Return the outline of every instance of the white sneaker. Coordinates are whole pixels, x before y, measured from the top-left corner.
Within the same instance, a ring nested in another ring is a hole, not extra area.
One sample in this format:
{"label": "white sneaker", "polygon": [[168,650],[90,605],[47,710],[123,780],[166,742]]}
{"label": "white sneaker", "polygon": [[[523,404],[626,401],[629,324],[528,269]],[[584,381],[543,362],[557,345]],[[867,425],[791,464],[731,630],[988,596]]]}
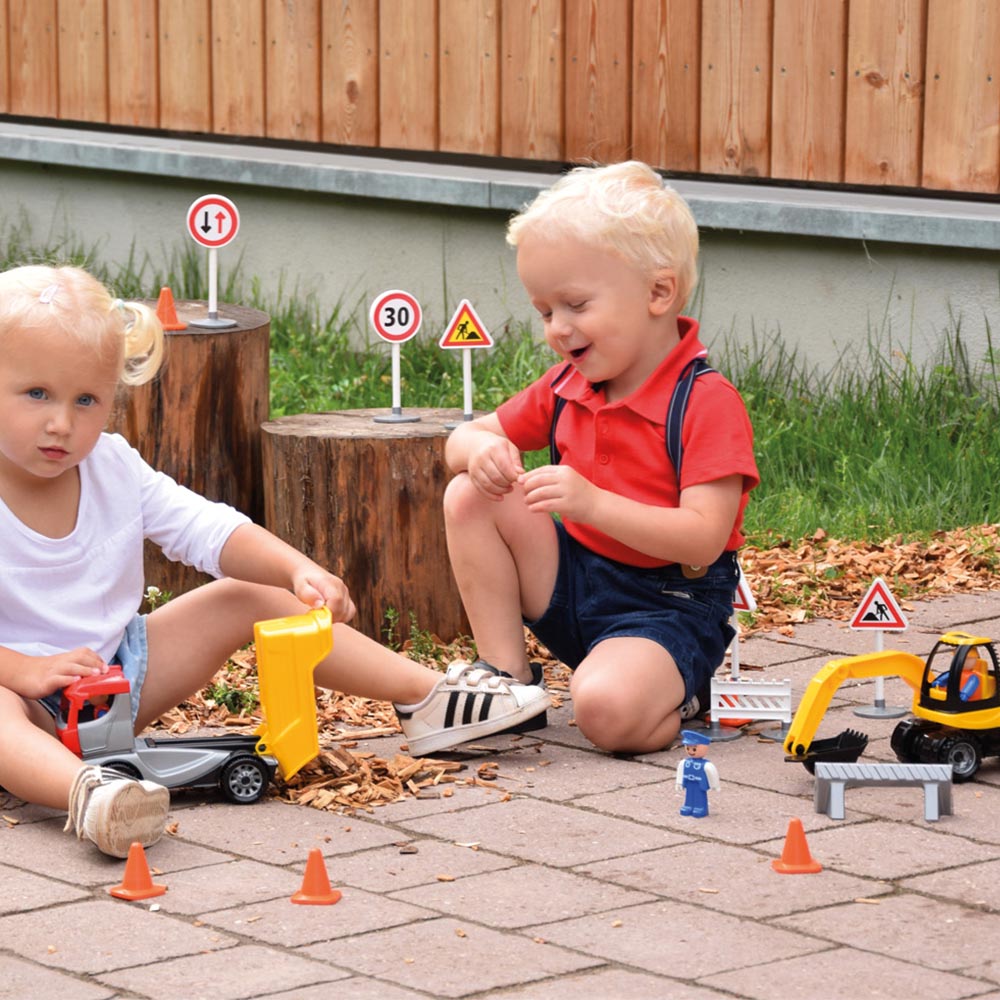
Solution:
{"label": "white sneaker", "polygon": [[120,858],[126,858],[132,843],[137,841],[146,847],[159,840],[165,828],[170,799],[168,788],[150,781],[131,779],[111,770],[92,765],[84,767],[77,773],[70,791],[68,816],[64,831],[75,830],[78,839],[90,839],[103,853]]}
{"label": "white sneaker", "polygon": [[453,747],[464,742],[496,733],[545,712],[550,703],[544,688],[519,683],[472,664],[458,661],[449,666],[444,676],[426,698],[417,705],[394,705],[412,756],[416,757]]}

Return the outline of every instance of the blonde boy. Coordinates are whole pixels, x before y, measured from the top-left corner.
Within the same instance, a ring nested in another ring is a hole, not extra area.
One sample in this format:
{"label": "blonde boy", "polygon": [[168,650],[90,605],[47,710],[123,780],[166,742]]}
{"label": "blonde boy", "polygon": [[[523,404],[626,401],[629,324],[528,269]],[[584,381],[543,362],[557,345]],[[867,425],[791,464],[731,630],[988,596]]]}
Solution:
{"label": "blonde boy", "polygon": [[[543,323],[546,342],[562,360],[491,414],[456,427],[447,444],[447,461],[454,474],[444,501],[450,557],[483,665],[524,680],[540,672],[526,661],[523,624],[574,671],[571,688],[576,724],[593,743],[610,752],[649,752],[668,746],[702,698],[732,636],[729,621],[737,578],[736,549],[743,543],[742,520],[749,492],[758,483],[750,423],[738,391],[711,369],[693,380],[681,425],[682,463],[679,478],[665,448],[667,410],[687,366],[706,355],[695,320],[679,315],[697,279],[698,229],[685,202],[645,164],[629,162],[601,168],[576,168],[543,193],[510,223],[507,241],[516,248],[518,276]],[[551,444],[554,461],[528,473],[520,454]]]}

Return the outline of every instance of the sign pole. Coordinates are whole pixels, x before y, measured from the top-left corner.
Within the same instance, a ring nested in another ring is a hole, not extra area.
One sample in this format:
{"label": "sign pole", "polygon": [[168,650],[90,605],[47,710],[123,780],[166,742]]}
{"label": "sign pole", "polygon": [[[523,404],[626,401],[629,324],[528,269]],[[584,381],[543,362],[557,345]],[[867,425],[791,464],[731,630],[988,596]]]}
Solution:
{"label": "sign pole", "polygon": [[470,348],[463,348],[463,420],[470,421],[474,418],[473,405],[472,353]]}

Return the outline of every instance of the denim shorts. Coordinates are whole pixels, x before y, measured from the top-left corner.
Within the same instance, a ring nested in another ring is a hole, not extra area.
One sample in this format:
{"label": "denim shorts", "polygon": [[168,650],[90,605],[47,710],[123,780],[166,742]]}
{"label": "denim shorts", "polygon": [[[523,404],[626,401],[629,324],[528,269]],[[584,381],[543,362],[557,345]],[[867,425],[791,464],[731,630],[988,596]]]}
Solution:
{"label": "denim shorts", "polygon": [[[130,681],[130,707],[133,723],[137,716],[142,686],[147,671],[148,655],[146,617],[137,614],[128,624],[120,644],[110,663],[121,666],[124,676]],[[38,700],[53,718],[58,718],[62,691],[57,692]]]}
{"label": "denim shorts", "polygon": [[615,637],[641,637],[658,643],[670,654],[684,679],[687,700],[708,684],[736,633],[731,624],[733,598],[740,578],[735,552],[727,551],[698,579],[687,579],[678,564],[648,569],[631,566],[598,555],[572,538],[559,521],[555,522],[559,545],[559,569],[549,606],[538,620],[524,623],[558,660],[575,669],[600,642]]}

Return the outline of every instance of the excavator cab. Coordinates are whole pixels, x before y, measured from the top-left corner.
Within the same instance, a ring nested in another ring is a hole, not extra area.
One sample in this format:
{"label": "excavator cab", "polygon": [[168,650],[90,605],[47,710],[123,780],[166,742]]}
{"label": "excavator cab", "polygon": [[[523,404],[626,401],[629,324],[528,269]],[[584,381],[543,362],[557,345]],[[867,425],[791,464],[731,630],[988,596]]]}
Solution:
{"label": "excavator cab", "polygon": [[947,633],[938,640],[927,659],[919,694],[919,707],[934,712],[961,713],[975,712],[1000,706],[1000,665],[992,640],[955,631]]}

